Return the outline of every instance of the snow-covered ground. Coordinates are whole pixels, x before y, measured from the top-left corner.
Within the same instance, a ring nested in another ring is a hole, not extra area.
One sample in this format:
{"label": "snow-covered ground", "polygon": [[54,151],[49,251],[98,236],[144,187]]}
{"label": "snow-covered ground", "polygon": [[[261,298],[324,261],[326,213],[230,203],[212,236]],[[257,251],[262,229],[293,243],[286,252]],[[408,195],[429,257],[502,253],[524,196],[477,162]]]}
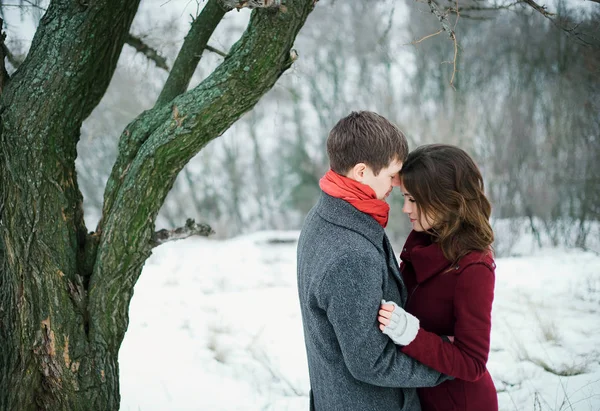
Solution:
{"label": "snow-covered ground", "polygon": [[[130,324],[120,352],[122,410],[307,410],[309,384],[296,284],[295,257],[297,232],[264,232],[225,241],[190,239],[160,246],[148,261],[136,287],[130,310]],[[600,256],[580,251],[545,249],[526,257],[498,259],[496,294],[493,315],[492,348],[488,366],[497,386],[501,410],[600,410]]]}

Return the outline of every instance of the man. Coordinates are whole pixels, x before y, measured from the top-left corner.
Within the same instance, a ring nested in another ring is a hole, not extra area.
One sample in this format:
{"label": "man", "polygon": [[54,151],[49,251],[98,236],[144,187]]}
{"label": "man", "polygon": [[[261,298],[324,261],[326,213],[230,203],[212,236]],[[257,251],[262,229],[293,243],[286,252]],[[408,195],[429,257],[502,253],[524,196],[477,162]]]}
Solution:
{"label": "man", "polygon": [[[352,113],[339,121],[329,134],[327,148],[331,169],[319,182],[323,192],[318,202],[307,215],[298,243],[298,284],[311,386],[311,409],[319,411],[351,410],[418,411],[420,406],[415,387],[435,386],[447,378],[401,353],[400,348],[378,329],[377,314],[382,300],[394,301],[404,307],[407,295],[392,248],[384,230],[388,218],[389,206],[384,200],[400,182],[398,174],[408,153],[407,141],[401,131],[386,119],[375,113],[362,111]],[[416,336],[418,324],[403,325],[408,331],[407,344]]]}

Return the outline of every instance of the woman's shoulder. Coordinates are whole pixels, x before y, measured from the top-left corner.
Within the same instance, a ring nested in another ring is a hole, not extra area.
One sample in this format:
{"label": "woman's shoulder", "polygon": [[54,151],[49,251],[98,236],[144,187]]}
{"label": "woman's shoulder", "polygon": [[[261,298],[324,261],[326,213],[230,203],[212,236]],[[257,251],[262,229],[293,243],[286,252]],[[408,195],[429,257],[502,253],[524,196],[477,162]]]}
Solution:
{"label": "woman's shoulder", "polygon": [[481,298],[484,294],[492,298],[496,280],[495,265],[493,258],[493,254],[490,252],[472,251],[460,260],[456,280],[457,288],[466,292],[470,290],[475,290],[479,293],[477,298]]}
{"label": "woman's shoulder", "polygon": [[485,251],[471,251],[460,259],[457,264],[456,270],[460,272],[464,271],[468,267],[475,265],[482,265],[488,268],[490,271],[495,272],[496,265],[494,259],[493,253],[490,249]]}

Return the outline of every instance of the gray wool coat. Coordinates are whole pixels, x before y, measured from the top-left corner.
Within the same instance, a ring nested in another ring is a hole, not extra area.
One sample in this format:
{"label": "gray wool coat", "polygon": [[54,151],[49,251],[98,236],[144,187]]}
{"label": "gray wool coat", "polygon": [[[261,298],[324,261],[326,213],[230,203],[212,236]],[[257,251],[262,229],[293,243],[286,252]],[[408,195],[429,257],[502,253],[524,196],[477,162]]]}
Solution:
{"label": "gray wool coat", "polygon": [[415,387],[435,386],[447,378],[407,356],[378,328],[377,315],[382,298],[404,307],[407,295],[391,245],[382,227],[370,216],[361,212],[345,201],[322,193],[318,202],[307,215],[299,240],[297,254],[297,278],[311,386],[311,410],[322,411],[376,411],[420,411],[420,405]]}

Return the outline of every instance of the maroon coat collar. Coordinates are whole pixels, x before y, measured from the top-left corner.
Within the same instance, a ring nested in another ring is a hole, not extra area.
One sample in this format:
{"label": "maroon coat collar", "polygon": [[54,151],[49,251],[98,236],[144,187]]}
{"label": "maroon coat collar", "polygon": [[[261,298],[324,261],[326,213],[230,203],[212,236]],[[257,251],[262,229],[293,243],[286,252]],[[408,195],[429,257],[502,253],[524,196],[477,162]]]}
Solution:
{"label": "maroon coat collar", "polygon": [[451,262],[446,259],[439,245],[432,241],[432,236],[426,233],[413,231],[409,234],[400,256],[402,261],[412,264],[415,272],[417,282],[421,283],[438,274],[444,271],[450,266]]}
{"label": "maroon coat collar", "polygon": [[[449,269],[452,262],[445,258],[441,248],[438,243],[433,242],[433,237],[429,234],[422,232],[417,232],[413,230],[408,237],[400,255],[401,260],[405,263],[412,264],[414,270],[417,283],[422,283],[435,276]],[[453,268],[457,274],[469,265],[480,263],[486,265],[493,271],[496,267],[494,262],[492,252],[487,252],[473,251],[462,257],[458,263]]]}

